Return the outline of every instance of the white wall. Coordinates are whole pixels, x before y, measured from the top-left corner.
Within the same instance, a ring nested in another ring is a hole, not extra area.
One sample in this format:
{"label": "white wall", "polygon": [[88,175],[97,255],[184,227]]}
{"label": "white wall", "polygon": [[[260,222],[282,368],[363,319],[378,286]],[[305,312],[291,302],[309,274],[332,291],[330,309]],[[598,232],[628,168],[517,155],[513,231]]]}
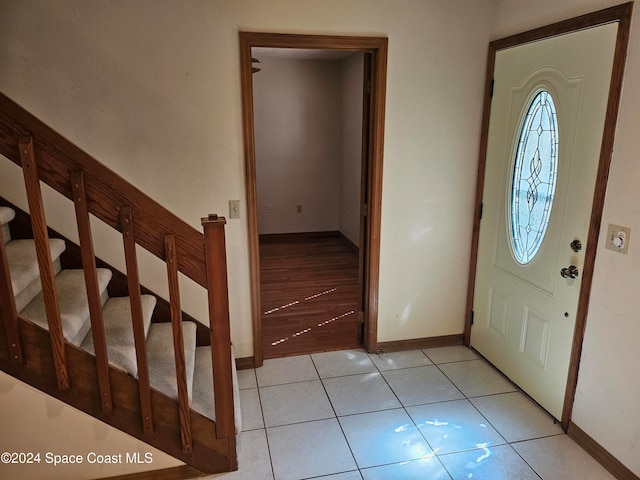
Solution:
{"label": "white wall", "polygon": [[359,247],[360,205],[360,189],[362,162],[362,126],[363,104],[363,80],[364,54],[360,53],[344,59],[341,63],[342,73],[341,112],[341,144],[339,226],[339,231],[355,245]]}
{"label": "white wall", "polygon": [[[640,281],[640,196],[638,192],[640,139],[637,133],[640,126],[640,47],[640,13],[636,5],[634,14],[615,142],[600,236],[573,415],[573,422],[581,428],[636,474],[640,476],[640,417],[637,411],[640,400],[640,384],[637,380],[640,360],[640,297],[637,292]],[[495,24],[492,33],[493,39],[618,4],[618,1],[588,0],[564,0],[560,2],[549,0],[502,0],[498,5]],[[631,234],[628,255],[623,255],[604,249],[607,224],[611,223],[631,227]]]}
{"label": "white wall", "polygon": [[[341,110],[341,65],[339,61],[321,60],[298,60],[261,56],[261,71],[253,75],[254,87],[254,122],[255,136],[258,224],[260,234],[328,231],[337,231],[339,227],[339,197]],[[301,206],[302,212],[297,214],[297,205]]]}
{"label": "white wall", "polygon": [[[261,70],[253,76],[254,122],[256,154],[258,229],[260,234],[331,231],[340,231],[357,246],[359,239],[360,173],[361,167],[362,107],[363,54],[354,54],[342,60],[304,60],[283,57],[281,53],[263,52],[259,57]],[[302,213],[297,213],[297,205],[302,205]]]}
{"label": "white wall", "polygon": [[[208,213],[227,213],[229,199],[245,199],[238,31],[387,36],[389,48],[383,182],[378,340],[388,341],[462,333],[485,64],[494,0],[305,0],[113,0],[108,2],[79,0],[0,0],[0,90],[196,228],[200,228],[200,217]],[[252,356],[251,303],[249,281],[247,226],[244,219],[228,221],[227,234],[232,338],[238,357]],[[4,159],[0,163],[0,194],[25,205],[13,189],[15,169]],[[101,233],[95,245],[99,255],[120,265],[120,240]],[[190,291],[182,291],[185,310],[196,317],[207,310],[197,291],[190,300]],[[60,218],[56,206],[47,215],[52,225],[73,239],[72,222]],[[146,285],[159,292],[166,290],[164,275],[150,270]]]}

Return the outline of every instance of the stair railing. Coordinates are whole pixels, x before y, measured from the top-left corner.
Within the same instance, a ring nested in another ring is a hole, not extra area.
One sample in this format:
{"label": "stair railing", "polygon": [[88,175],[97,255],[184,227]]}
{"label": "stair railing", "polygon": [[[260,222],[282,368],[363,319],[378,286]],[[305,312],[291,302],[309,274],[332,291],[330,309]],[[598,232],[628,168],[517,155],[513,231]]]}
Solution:
{"label": "stair railing", "polygon": [[[166,262],[175,357],[182,450],[187,454],[193,449],[182,330],[182,316],[178,283],[178,272],[183,274],[206,289],[208,293],[216,422],[216,438],[228,438],[231,470],[237,469],[229,315],[224,218],[213,215],[202,219],[203,235],[57,133],[5,96],[0,93],[0,153],[21,167],[23,171],[41,277],[58,388],[62,390],[72,389],[65,354],[65,345],[47,236],[47,227],[39,182],[45,183],[74,202],[90,311],[102,412],[109,412],[114,408],[110,383],[108,359],[89,218],[91,214],[122,233],[138,371],[138,382],[143,431],[152,434],[154,429],[136,250],[137,244]],[[0,239],[0,305],[12,360],[24,363],[15,302],[12,292],[5,247]]]}

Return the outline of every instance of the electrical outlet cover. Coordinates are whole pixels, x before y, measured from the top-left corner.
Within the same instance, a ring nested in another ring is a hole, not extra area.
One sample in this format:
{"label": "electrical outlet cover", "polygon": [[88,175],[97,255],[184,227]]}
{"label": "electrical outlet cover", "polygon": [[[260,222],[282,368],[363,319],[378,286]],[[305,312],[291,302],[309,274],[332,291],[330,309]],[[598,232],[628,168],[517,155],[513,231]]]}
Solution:
{"label": "electrical outlet cover", "polygon": [[617,225],[609,224],[607,231],[606,244],[605,248],[620,253],[627,254],[630,240],[630,228]]}

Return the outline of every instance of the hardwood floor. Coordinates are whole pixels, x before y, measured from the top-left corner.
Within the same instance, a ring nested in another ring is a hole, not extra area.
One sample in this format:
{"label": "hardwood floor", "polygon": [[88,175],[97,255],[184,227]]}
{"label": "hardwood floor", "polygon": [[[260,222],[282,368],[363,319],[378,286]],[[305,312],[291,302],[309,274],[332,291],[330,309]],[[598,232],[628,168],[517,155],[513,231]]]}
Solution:
{"label": "hardwood floor", "polygon": [[358,255],[350,247],[344,239],[336,235],[293,235],[261,236],[260,243],[262,326],[262,341],[265,358],[271,358],[359,347],[357,314],[358,306]]}

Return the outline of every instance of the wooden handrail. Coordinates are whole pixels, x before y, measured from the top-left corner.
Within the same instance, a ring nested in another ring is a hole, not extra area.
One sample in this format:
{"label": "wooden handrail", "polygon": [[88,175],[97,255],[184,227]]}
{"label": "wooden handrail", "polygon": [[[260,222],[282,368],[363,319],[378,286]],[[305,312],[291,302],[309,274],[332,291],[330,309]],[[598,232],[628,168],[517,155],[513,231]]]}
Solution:
{"label": "wooden handrail", "polygon": [[57,292],[55,286],[53,265],[49,246],[46,221],[39,179],[39,170],[36,161],[32,138],[20,138],[19,151],[27,192],[27,198],[29,206],[39,268],[46,313],[50,334],[54,365],[59,390],[67,390],[71,387],[66,361],[65,344],[63,333]]}
{"label": "wooden handrail", "polygon": [[82,172],[71,172],[71,180],[77,223],[81,253],[90,317],[91,327],[102,408],[106,412],[113,411],[109,373],[109,365],[102,311],[101,293],[99,288],[93,243],[88,209],[86,203],[86,197]]}
{"label": "wooden handrail", "polygon": [[136,217],[135,241],[158,258],[164,259],[164,236],[168,231],[176,236],[178,270],[201,286],[207,288],[204,260],[203,234],[160,205],[124,179],[59,134],[4,95],[0,94],[0,153],[21,167],[17,138],[32,137],[34,149],[38,152],[39,179],[69,199],[73,199],[68,175],[70,171],[83,171],[88,211],[114,229],[121,231],[119,209],[123,205],[129,205],[133,212],[145,212]]}

